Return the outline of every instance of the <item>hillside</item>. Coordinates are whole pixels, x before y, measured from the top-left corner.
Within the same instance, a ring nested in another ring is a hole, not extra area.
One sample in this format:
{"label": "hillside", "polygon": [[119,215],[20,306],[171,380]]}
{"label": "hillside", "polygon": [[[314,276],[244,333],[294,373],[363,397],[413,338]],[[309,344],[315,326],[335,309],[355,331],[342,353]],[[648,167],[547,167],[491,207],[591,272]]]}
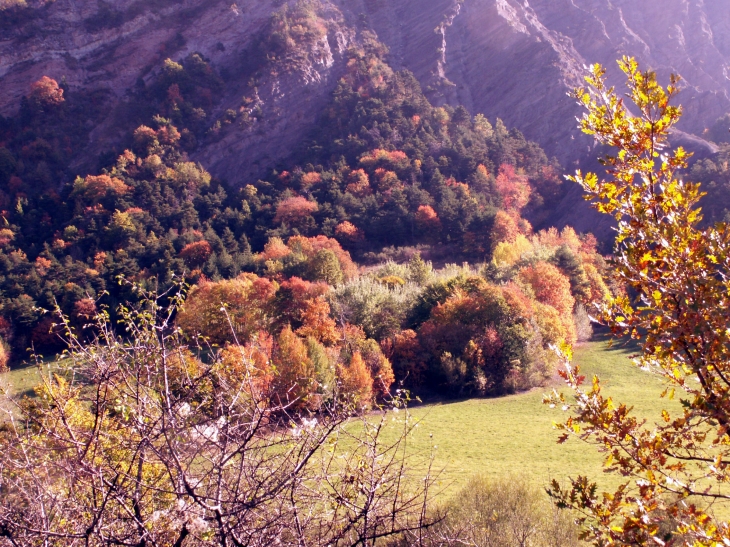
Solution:
{"label": "hillside", "polygon": [[[728,290],[730,197],[730,85],[727,78],[729,9],[717,0],[532,0],[115,0],[0,0],[0,446],[0,545],[36,545],[40,540],[83,545],[354,545],[405,544],[417,536],[419,545],[514,544],[578,545],[577,524],[594,544],[729,544],[727,526],[703,511],[725,497],[728,425]],[[559,416],[560,444],[575,436],[600,448],[588,458],[574,443],[551,451],[548,421]],[[434,507],[435,468],[451,465],[440,478],[464,488],[442,507]],[[598,321],[642,353],[631,366],[625,350],[606,345],[608,332],[593,336]],[[547,492],[559,508],[578,510],[588,521],[557,512],[534,485],[555,476]],[[575,405],[557,391],[539,398],[562,377],[575,394]],[[620,56],[629,94],[620,96],[613,60]],[[605,455],[604,470],[629,481],[591,481]],[[574,359],[605,379],[590,382],[570,362]],[[585,473],[564,490],[566,470]],[[596,498],[600,484],[619,488]],[[585,71],[590,91],[577,88]]]}
{"label": "hillside", "polygon": [[[577,26],[568,25],[546,5],[513,6],[508,2],[424,2],[420,4],[371,2],[339,4],[319,1],[235,3],[123,2],[78,5],[67,0],[4,8],[0,23],[6,32],[1,51],[0,208],[7,224],[0,233],[3,272],[0,300],[7,339],[17,330],[16,350],[49,334],[34,305],[50,309],[57,301],[68,314],[82,301],[105,295],[112,307],[131,296],[116,280],[121,275],[136,280],[159,279],[165,287],[182,275],[192,282],[232,278],[243,272],[339,283],[341,274],[317,272],[284,256],[298,256],[297,237],[312,241],[312,249],[349,252],[358,263],[410,259],[418,247],[439,264],[465,260],[477,263],[492,260],[496,251],[515,272],[524,265],[519,256],[545,243],[536,232],[551,225],[594,233],[605,246],[611,235],[611,217],[595,214],[583,203],[578,187],[563,182],[566,156],[550,159],[560,148],[580,157],[581,138],[573,128],[575,107],[566,95],[587,56],[605,55],[606,60],[633,49],[634,24],[653,37],[664,31],[640,20],[636,10],[596,6],[591,11],[565,8]],[[637,48],[649,64],[662,62],[664,71],[682,66],[692,90],[713,89],[721,113],[725,93],[714,69],[723,50],[709,30],[704,43],[676,51],[662,41]],[[711,192],[710,220],[722,217],[730,204],[725,153],[699,163],[692,172]],[[570,32],[621,15],[624,33],[606,32],[601,48]],[[724,20],[721,8],[706,4],[681,22]],[[726,147],[722,119],[702,134]],[[718,146],[685,133],[698,152],[716,150]],[[551,236],[550,260],[558,261],[556,237]],[[583,252],[577,239],[568,236],[574,255]],[[588,256],[595,252],[595,242],[585,241]],[[588,260],[602,274],[600,260]]]}
{"label": "hillside", "polygon": [[681,128],[698,136],[730,107],[730,85],[724,73],[730,57],[726,28],[730,21],[729,7],[719,1],[698,3],[652,0],[641,3],[579,0],[568,2],[538,1],[525,4],[511,0],[427,0],[326,2],[322,11],[322,33],[300,44],[295,64],[279,66],[252,82],[251,57],[281,0],[223,2],[192,0],[183,2],[122,0],[76,3],[69,0],[57,0],[39,7],[4,11],[0,15],[5,36],[0,45],[0,115],[13,114],[30,83],[45,75],[65,80],[71,89],[97,90],[104,109],[93,121],[89,145],[77,158],[76,165],[92,162],[93,156],[120,141],[119,122],[129,115],[123,107],[137,86],[150,82],[166,57],[180,59],[196,51],[209,59],[226,81],[225,90],[206,115],[211,125],[229,109],[240,109],[242,96],[252,97],[262,109],[264,122],[204,144],[196,155],[214,175],[243,185],[281,158],[303,136],[344,70],[344,53],[362,30],[372,29],[390,49],[389,63],[397,70],[405,68],[413,72],[434,104],[462,105],[493,120],[498,117],[564,161],[581,159],[589,144],[575,132],[575,108],[565,92],[580,81],[580,70],[585,63],[600,62],[614,68],[613,60],[629,53],[664,76],[673,71],[682,74],[688,88],[681,98],[687,112]]}
{"label": "hillside", "polygon": [[612,84],[623,83],[614,61],[624,55],[634,55],[643,66],[650,66],[663,78],[673,71],[682,75],[688,88],[681,98],[687,113],[681,129],[698,135],[728,109],[730,86],[725,72],[730,56],[727,28],[730,23],[730,8],[723,2],[693,2],[650,0],[643,2],[596,0],[538,0],[527,3],[513,0],[408,0],[401,2],[363,2],[363,8],[380,36],[391,48],[395,60],[412,71],[431,93],[452,104],[460,103],[491,118],[499,117],[563,160],[574,159],[583,152],[573,141],[575,108],[565,92],[580,82],[584,64],[599,62],[612,70]]}
{"label": "hillside", "polygon": [[240,184],[254,180],[275,160],[285,155],[311,125],[342,72],[342,55],[351,38],[351,32],[337,21],[342,18],[335,11],[323,10],[324,33],[300,43],[302,56],[286,67],[281,63],[253,85],[258,66],[253,51],[270,31],[271,16],[281,6],[281,2],[259,1],[245,3],[186,1],[135,2],[131,1],[78,3],[61,0],[33,10],[18,10],[15,24],[7,13],[4,27],[8,32],[0,47],[0,85],[4,91],[0,104],[0,114],[16,114],[21,97],[28,93],[30,83],[45,75],[66,83],[70,89],[94,94],[100,110],[86,122],[89,130],[87,145],[74,153],[72,164],[78,172],[97,168],[97,155],[120,145],[126,133],[144,120],[138,111],[139,91],[155,80],[166,58],[178,60],[197,52],[209,60],[225,78],[225,86],[218,95],[209,97],[201,114],[201,124],[208,130],[230,110],[237,111],[247,105],[242,102],[243,96],[255,102],[266,121],[255,128],[241,128],[233,135],[211,139],[197,150],[196,156],[218,176]]}

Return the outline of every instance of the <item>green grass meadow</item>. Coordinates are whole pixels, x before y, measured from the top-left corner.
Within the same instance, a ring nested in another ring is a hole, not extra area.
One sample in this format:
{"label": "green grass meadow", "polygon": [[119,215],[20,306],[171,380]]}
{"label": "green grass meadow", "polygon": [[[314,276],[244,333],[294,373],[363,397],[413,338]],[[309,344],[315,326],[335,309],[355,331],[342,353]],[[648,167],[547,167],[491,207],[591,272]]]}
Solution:
{"label": "green grass meadow", "polygon": [[[443,496],[453,493],[473,475],[480,474],[495,478],[512,475],[522,476],[539,486],[546,486],[552,478],[565,483],[568,476],[587,475],[603,486],[610,487],[620,483],[619,477],[602,473],[603,456],[593,447],[576,439],[570,439],[564,444],[557,444],[558,433],[552,423],[565,419],[566,415],[561,409],[551,409],[542,403],[543,394],[552,387],[497,399],[474,399],[458,402],[427,405],[412,409],[412,415],[421,421],[410,442],[413,451],[424,455],[434,446],[434,468],[441,471],[439,486]],[[599,339],[576,348],[574,362],[578,363],[588,382],[594,373],[600,377],[604,392],[618,401],[633,405],[637,414],[645,417],[651,422],[659,419],[662,409],[679,404],[659,397],[663,387],[660,379],[637,368],[628,357],[637,350],[609,346],[607,339]],[[559,383],[555,388],[566,390]]]}
{"label": "green grass meadow", "polygon": [[[33,388],[39,383],[39,372],[37,367],[34,363],[33,365],[25,365],[12,369],[6,373],[0,374],[0,411],[11,410],[12,404],[3,393],[6,393],[12,397],[17,398],[27,395],[34,395]],[[0,412],[0,422],[5,419],[4,412]]]}
{"label": "green grass meadow", "polygon": [[[440,471],[438,490],[446,497],[453,493],[473,475],[480,474],[495,478],[508,475],[521,475],[541,487],[554,478],[564,482],[570,476],[584,474],[599,480],[599,484],[612,486],[618,483],[618,477],[601,474],[602,456],[592,447],[575,439],[561,445],[556,442],[558,434],[553,427],[553,422],[563,420],[566,414],[559,409],[551,409],[542,403],[543,394],[552,387],[521,394],[493,399],[479,399],[423,405],[412,408],[411,413],[420,423],[408,442],[412,453],[418,455],[418,462],[433,449],[435,470]],[[576,348],[575,359],[588,379],[595,373],[601,378],[605,392],[616,400],[634,405],[637,413],[653,420],[660,415],[661,409],[673,403],[658,397],[663,388],[658,378],[635,367],[628,357],[635,350],[615,346],[610,349],[607,339],[601,338]],[[38,368],[33,364],[0,375],[0,385],[14,396],[31,395],[38,380]],[[4,397],[0,397],[0,410],[11,408]],[[559,383],[557,389],[564,389]]]}

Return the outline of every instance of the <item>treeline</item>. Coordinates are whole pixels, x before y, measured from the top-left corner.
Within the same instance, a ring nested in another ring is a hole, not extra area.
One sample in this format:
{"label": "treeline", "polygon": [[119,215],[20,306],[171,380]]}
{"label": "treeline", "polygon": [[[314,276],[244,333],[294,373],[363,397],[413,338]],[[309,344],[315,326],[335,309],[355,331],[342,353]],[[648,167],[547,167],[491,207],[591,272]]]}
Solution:
{"label": "treeline", "polygon": [[[407,264],[388,263],[359,276],[348,255],[335,241],[322,236],[315,238],[291,237],[287,244],[275,237],[253,259],[259,274],[244,273],[232,280],[202,281],[191,289],[177,322],[187,336],[205,335],[209,342],[241,355],[261,354],[259,373],[265,378],[285,377],[284,393],[296,393],[296,400],[314,402],[314,408],[333,397],[336,386],[365,406],[386,395],[392,383],[418,390],[427,389],[445,395],[484,395],[518,391],[543,384],[555,371],[556,357],[552,347],[591,337],[590,319],[586,311],[611,295],[603,277],[605,266],[592,237],[579,237],[568,227],[561,232],[553,229],[536,233],[491,233],[496,242],[493,260],[479,268],[451,265],[437,271],[416,252]],[[304,280],[293,273],[302,273],[312,281]]]}
{"label": "treeline", "polygon": [[[492,483],[482,479],[473,480],[446,505],[434,506],[438,475],[432,469],[433,455],[414,456],[411,446],[418,423],[408,411],[406,394],[396,392],[376,413],[360,413],[363,401],[352,388],[357,370],[366,371],[356,353],[334,381],[320,387],[331,396],[314,397],[305,391],[307,353],[290,327],[285,327],[270,345],[264,335],[248,337],[246,326],[255,326],[266,303],[287,307],[278,297],[319,293],[316,287],[292,280],[279,296],[276,283],[248,274],[237,280],[198,285],[187,302],[179,323],[186,325],[219,296],[243,295],[254,307],[229,306],[232,331],[251,341],[244,346],[231,344],[219,352],[208,351],[204,340],[186,338],[169,323],[171,308],[161,306],[155,295],[142,291],[140,309],[128,308],[121,313],[125,336],[121,338],[103,316],[95,324],[100,336],[88,344],[70,334],[68,352],[35,389],[37,397],[3,401],[15,419],[0,428],[3,494],[0,498],[0,531],[11,545],[34,545],[48,541],[72,545],[146,544],[175,545],[243,544],[255,546],[279,545],[457,545],[478,541],[508,545],[517,540],[568,546],[577,545],[576,530],[569,517],[551,510],[545,497],[518,478]],[[208,315],[225,323],[226,309]],[[306,349],[319,347],[311,333]],[[330,348],[316,350],[331,355],[339,353]],[[249,313],[241,325],[241,313]]]}

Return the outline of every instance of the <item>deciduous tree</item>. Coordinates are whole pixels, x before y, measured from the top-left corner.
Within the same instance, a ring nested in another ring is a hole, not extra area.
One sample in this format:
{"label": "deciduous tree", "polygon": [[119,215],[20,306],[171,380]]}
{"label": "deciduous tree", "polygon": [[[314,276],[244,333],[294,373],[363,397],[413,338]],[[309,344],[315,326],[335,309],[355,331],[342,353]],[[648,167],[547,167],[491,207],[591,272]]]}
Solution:
{"label": "deciduous tree", "polygon": [[495,184],[497,191],[502,199],[503,206],[508,210],[514,210],[519,211],[525,207],[529,201],[531,193],[531,188],[527,176],[516,171],[513,165],[507,164],[502,164],[500,168]]}
{"label": "deciduous tree", "polygon": [[605,70],[597,65],[591,66],[587,89],[576,90],[576,98],[587,109],[579,125],[600,143],[619,150],[603,159],[608,171],[608,178],[578,172],[574,177],[600,212],[613,216],[619,224],[612,264],[620,281],[631,289],[630,294],[615,296],[603,309],[603,317],[617,335],[634,337],[642,346],[635,364],[659,376],[666,384],[665,397],[682,399],[681,408],[668,405],[658,416],[637,417],[628,406],[605,396],[598,377],[585,389],[577,366],[568,366],[563,374],[575,397],[574,403],[557,393],[547,399],[551,404],[565,405],[572,415],[562,426],[562,441],[572,435],[594,444],[606,454],[605,469],[624,478],[618,488],[600,495],[598,487],[585,477],[575,477],[567,488],[553,483],[552,494],[560,504],[583,512],[584,537],[597,545],[664,545],[715,546],[730,543],[730,525],[724,520],[730,498],[726,486],[730,479],[730,235],[725,224],[700,228],[699,185],[682,180],[689,156],[684,149],[668,150],[668,135],[683,111],[670,103],[678,93],[678,78],[672,77],[667,88],[661,86],[653,72],[641,72],[635,60],[626,57],[618,64],[627,76],[631,108],[605,82]]}
{"label": "deciduous tree", "polygon": [[430,237],[434,237],[441,231],[441,222],[435,210],[429,205],[420,205],[415,215],[415,219],[418,229],[423,233]]}
{"label": "deciduous tree", "polygon": [[521,269],[519,275],[520,279],[532,288],[538,301],[550,305],[563,315],[571,315],[575,301],[571,293],[571,286],[570,281],[558,268],[547,262],[539,261],[532,265]]}
{"label": "deciduous tree", "polygon": [[186,345],[171,322],[175,308],[162,308],[154,297],[145,293],[141,307],[119,309],[125,337],[119,337],[106,317],[98,317],[99,340],[87,347],[70,333],[70,352],[49,375],[40,367],[36,398],[19,401],[3,397],[3,425],[0,432],[0,544],[24,547],[43,545],[100,547],[110,545],[151,546],[248,545],[252,547],[318,545],[371,545],[404,532],[420,530],[431,522],[426,517],[432,479],[429,472],[410,474],[404,441],[413,430],[413,420],[400,420],[400,439],[384,441],[381,433],[399,416],[386,412],[379,418],[366,417],[354,428],[351,419],[353,406],[334,400],[311,419],[290,412],[289,406],[276,404],[250,347],[232,346],[221,354],[201,358],[200,347]]}
{"label": "deciduous tree", "polygon": [[186,245],[180,252],[180,256],[190,268],[198,267],[205,263],[210,257],[213,251],[210,244],[207,241],[203,240],[201,241],[193,242]]}
{"label": "deciduous tree", "polygon": [[373,379],[359,352],[355,352],[352,356],[348,365],[340,367],[340,377],[342,393],[346,397],[359,407],[364,408],[369,408],[372,402],[373,396]]}
{"label": "deciduous tree", "polygon": [[316,388],[315,374],[313,365],[309,357],[305,343],[287,325],[277,337],[272,358],[274,369],[273,386],[277,404],[292,410],[298,410],[308,407],[309,397]]}
{"label": "deciduous tree", "polygon": [[64,102],[64,91],[60,87],[57,81],[47,76],[43,76],[42,78],[31,85],[30,99],[37,107],[42,108],[57,106]]}
{"label": "deciduous tree", "polygon": [[223,344],[236,338],[238,343],[247,343],[256,332],[268,329],[271,319],[271,304],[277,288],[276,284],[264,278],[260,278],[254,274],[243,274],[234,279],[217,282],[203,281],[191,289],[190,293],[177,318],[178,325],[190,336],[204,335],[213,343]]}
{"label": "deciduous tree", "polygon": [[116,196],[120,196],[126,194],[130,189],[123,181],[118,178],[103,174],[98,176],[88,175],[83,179],[77,178],[74,184],[74,193],[93,203],[109,194]]}
{"label": "deciduous tree", "polygon": [[277,205],[276,214],[274,218],[274,222],[292,224],[298,224],[310,215],[318,210],[317,204],[308,200],[304,197],[300,196],[295,196],[283,200]]}

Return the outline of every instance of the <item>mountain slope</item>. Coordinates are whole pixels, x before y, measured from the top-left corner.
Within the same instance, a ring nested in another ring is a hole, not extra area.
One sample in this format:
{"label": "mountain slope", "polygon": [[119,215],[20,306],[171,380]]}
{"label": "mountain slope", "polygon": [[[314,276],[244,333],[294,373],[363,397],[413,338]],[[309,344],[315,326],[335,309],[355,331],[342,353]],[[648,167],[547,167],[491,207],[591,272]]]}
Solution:
{"label": "mountain slope", "polygon": [[212,126],[229,111],[243,108],[242,97],[252,98],[266,122],[254,128],[247,126],[236,135],[216,135],[199,148],[199,159],[209,164],[216,175],[243,181],[257,176],[276,159],[289,152],[313,122],[344,68],[338,64],[351,38],[351,32],[340,27],[341,17],[336,10],[321,9],[325,32],[310,43],[295,44],[304,50],[305,55],[295,67],[281,63],[256,79],[249,58],[271,23],[272,14],[281,8],[281,2],[271,0],[239,2],[188,0],[181,2],[158,0],[147,2],[120,0],[112,2],[75,2],[71,0],[59,0],[36,10],[12,26],[6,13],[0,12],[9,28],[0,46],[0,115],[15,114],[22,97],[27,94],[31,83],[46,75],[66,83],[71,90],[102,90],[104,115],[93,120],[88,147],[78,152],[74,164],[79,172],[95,165],[95,156],[119,143],[130,128],[130,118],[136,118],[137,91],[155,81],[165,58],[181,59],[193,53],[201,53],[226,78],[223,92],[205,113],[208,125]]}
{"label": "mountain slope", "polygon": [[649,0],[642,2],[599,0],[534,0],[528,3],[514,0],[404,0],[393,5],[374,1],[362,3],[381,38],[391,47],[398,62],[415,73],[430,92],[430,98],[464,105],[491,118],[500,117],[510,126],[515,126],[564,161],[579,158],[587,149],[583,146],[574,146],[576,109],[565,93],[581,82],[580,74],[585,63],[599,62],[609,67],[612,84],[621,85],[621,78],[614,61],[624,55],[635,55],[643,66],[651,67],[664,77],[673,72],[682,74],[687,88],[681,97],[687,113],[681,128],[697,135],[730,108],[730,81],[726,75],[730,62],[730,49],[727,29],[730,24],[730,5],[721,1]]}
{"label": "mountain slope", "polygon": [[265,31],[273,13],[285,4],[280,0],[239,0],[235,2],[191,0],[185,2],[116,0],[109,2],[82,2],[58,0],[13,23],[7,11],[0,13],[5,36],[0,45],[0,114],[13,113],[31,83],[44,75],[65,80],[71,88],[97,88],[106,91],[105,114],[90,134],[90,145],[76,163],[90,165],[92,157],[121,139],[120,107],[141,80],[149,84],[165,57],[182,58],[195,51],[204,55],[226,78],[225,92],[208,116],[212,123],[228,110],[240,110],[242,96],[253,98],[263,114],[257,127],[231,132],[203,144],[196,155],[217,175],[242,183],[256,178],[290,150],[312,124],[343,70],[343,53],[359,31],[371,27],[391,50],[391,66],[413,71],[434,104],[461,104],[494,120],[498,116],[565,162],[583,157],[591,143],[576,133],[574,120],[577,110],[565,93],[579,82],[583,64],[597,61],[609,66],[614,83],[621,83],[613,61],[624,53],[637,56],[642,64],[656,69],[663,77],[674,70],[684,77],[687,87],[681,98],[687,112],[681,128],[698,135],[730,107],[730,81],[727,76],[730,61],[730,6],[720,0],[647,0],[639,4],[626,0],[429,0],[351,0],[324,4],[323,17],[327,32],[307,45],[307,60],[291,70],[272,69],[251,88],[251,74],[244,70],[253,45]]}

